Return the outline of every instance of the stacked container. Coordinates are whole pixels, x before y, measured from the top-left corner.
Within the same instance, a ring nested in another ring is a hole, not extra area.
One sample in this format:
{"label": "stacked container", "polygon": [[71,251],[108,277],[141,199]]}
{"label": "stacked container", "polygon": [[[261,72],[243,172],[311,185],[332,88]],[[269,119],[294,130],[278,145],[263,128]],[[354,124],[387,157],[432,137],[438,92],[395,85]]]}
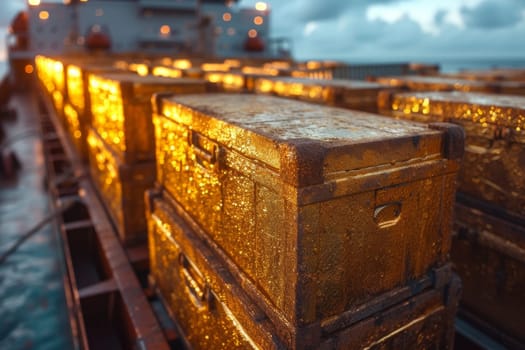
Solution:
{"label": "stacked container", "polygon": [[204,80],[173,79],[149,76],[139,76],[135,74],[91,74],[89,78],[89,90],[92,119],[87,138],[90,165],[93,179],[117,227],[117,231],[124,242],[129,244],[146,239],[146,222],[144,212],[144,191],[153,185],[155,174],[155,153],[154,132],[151,117],[151,97],[153,93],[166,91],[177,94],[192,93],[203,93],[207,91],[207,84]]}
{"label": "stacked container", "polygon": [[525,97],[494,95],[475,93],[447,92],[430,93],[408,93],[383,96],[384,110],[396,117],[429,122],[446,121],[461,125],[466,130],[466,146],[464,162],[458,177],[458,192],[455,216],[455,238],[453,242],[452,257],[457,271],[464,282],[464,294],[461,311],[462,316],[511,348],[522,348],[525,344],[525,245]]}
{"label": "stacked container", "polygon": [[448,124],[425,125],[380,117],[375,115],[265,96],[216,94],[203,96],[156,97],[154,118],[157,161],[157,189],[149,194],[148,220],[152,278],[161,295],[193,346],[200,349],[241,347],[252,348],[324,349],[379,347],[386,348],[452,348],[453,323],[459,287],[451,272],[449,263],[451,216],[456,174],[463,151],[463,134],[461,128]]}

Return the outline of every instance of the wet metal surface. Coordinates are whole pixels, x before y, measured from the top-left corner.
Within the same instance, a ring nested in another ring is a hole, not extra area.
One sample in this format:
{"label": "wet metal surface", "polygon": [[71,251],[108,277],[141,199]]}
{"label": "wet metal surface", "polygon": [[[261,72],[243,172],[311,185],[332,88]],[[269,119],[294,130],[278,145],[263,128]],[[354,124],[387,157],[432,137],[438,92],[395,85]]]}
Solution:
{"label": "wet metal surface", "polygon": [[395,94],[391,97],[390,106],[395,117],[423,121],[442,121],[456,123],[462,126],[467,134],[464,162],[459,174],[458,190],[478,198],[500,206],[521,216],[525,216],[525,139],[525,97],[455,92],[433,92],[429,93],[411,93]]}
{"label": "wet metal surface", "polygon": [[162,99],[158,104],[163,115],[154,115],[157,140],[158,181],[174,199],[236,265],[258,289],[258,300],[264,300],[294,326],[303,327],[352,309],[387,291],[422,278],[433,268],[444,264],[448,258],[450,212],[457,161],[446,158],[442,148],[442,133],[420,124],[385,118],[369,114],[264,96],[218,94],[205,96],[191,95]]}
{"label": "wet metal surface", "polygon": [[[72,349],[67,307],[64,294],[62,262],[61,252],[56,237],[56,227],[50,224],[28,240],[0,266],[0,349]],[[32,131],[38,128],[35,102],[27,95],[15,96],[11,103],[18,111],[18,120],[3,122],[9,138],[18,139],[11,146],[22,163],[22,168],[16,179],[10,181],[0,180],[0,251],[3,252],[22,235],[50,213],[51,208],[48,195],[44,188],[44,162],[41,143]]]}

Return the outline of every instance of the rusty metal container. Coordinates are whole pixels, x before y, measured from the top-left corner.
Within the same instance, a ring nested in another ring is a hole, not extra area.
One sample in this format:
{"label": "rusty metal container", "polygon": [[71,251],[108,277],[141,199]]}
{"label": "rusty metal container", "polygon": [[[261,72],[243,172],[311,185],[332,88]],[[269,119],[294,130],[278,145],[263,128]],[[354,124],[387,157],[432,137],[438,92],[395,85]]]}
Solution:
{"label": "rusty metal container", "polygon": [[378,98],[379,92],[389,89],[389,86],[371,82],[352,80],[318,80],[302,78],[278,77],[262,77],[256,80],[255,91],[259,93],[273,94],[278,96],[294,98],[305,101],[346,108],[371,112],[378,112]]}
{"label": "rusty metal container", "polygon": [[[448,261],[452,203],[454,198],[456,173],[463,150],[463,133],[459,127],[447,124],[430,126],[386,118],[375,115],[266,96],[216,94],[157,98],[154,117],[157,152],[157,181],[183,210],[188,212],[217,247],[233,260],[253,286],[254,293],[292,325],[306,325],[337,315],[387,291],[423,277]],[[369,262],[366,268],[362,268],[364,260]]]}
{"label": "rusty metal container", "polygon": [[452,91],[475,92],[484,92],[493,93],[498,92],[498,88],[494,84],[490,82],[474,81],[465,79],[461,79],[444,76],[411,76],[379,77],[374,79],[377,83],[408,89],[412,91]]}
{"label": "rusty metal container", "polygon": [[121,158],[123,163],[128,164],[145,161],[153,161],[155,156],[151,104],[152,94],[165,91],[177,94],[196,93],[203,93],[208,91],[208,84],[205,80],[183,79],[175,79],[151,76],[141,76],[134,74],[90,74],[89,79],[89,89],[92,118],[92,126],[112,150]]}
{"label": "rusty metal container", "polygon": [[424,348],[451,349],[453,338],[453,322],[458,299],[459,283],[451,277],[450,268],[444,268],[445,273],[437,274],[435,288],[428,280],[425,286],[414,284],[411,288],[386,294],[365,305],[304,329],[295,328],[289,324],[278,324],[265,314],[264,309],[257,306],[246,292],[244,286],[236,280],[213,249],[194,232],[185,220],[176,214],[169,201],[164,200],[160,193],[150,192],[146,200],[148,204],[148,226],[151,272],[154,286],[194,349],[356,349],[361,348],[402,349],[420,349]]}
{"label": "rusty metal container", "polygon": [[153,186],[155,178],[155,161],[130,164],[125,164],[119,156],[104,141],[94,129],[90,128],[87,136],[89,155],[90,168],[93,181],[116,227],[122,241],[126,244],[139,243],[145,241],[147,228],[145,215],[144,192]]}
{"label": "rusty metal container", "polygon": [[454,237],[452,247],[452,257],[455,269],[462,279],[464,290],[460,307],[460,315],[512,349],[525,349],[525,225],[513,222],[504,217],[457,202],[455,209]]}
{"label": "rusty metal container", "polygon": [[452,122],[460,125],[466,130],[466,149],[463,164],[458,177],[458,190],[476,198],[498,205],[525,218],[525,97],[496,95],[476,93],[446,92],[435,92],[431,93],[405,93],[390,95],[384,95],[381,99],[381,109],[399,118],[430,122]]}

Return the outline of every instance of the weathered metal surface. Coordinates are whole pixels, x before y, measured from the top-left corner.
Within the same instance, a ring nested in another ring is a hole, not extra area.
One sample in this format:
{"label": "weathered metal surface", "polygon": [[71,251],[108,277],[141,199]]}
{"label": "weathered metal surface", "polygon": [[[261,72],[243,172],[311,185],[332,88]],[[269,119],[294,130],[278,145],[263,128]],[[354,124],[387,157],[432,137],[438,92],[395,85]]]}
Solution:
{"label": "weathered metal surface", "polygon": [[413,91],[452,91],[475,92],[497,92],[495,85],[489,82],[473,81],[471,80],[454,78],[443,76],[426,76],[410,75],[412,76],[388,77],[379,77],[375,79],[376,82],[387,85],[398,87],[403,87]]}
{"label": "weathered metal surface", "polygon": [[260,292],[260,297],[293,325],[306,325],[339,314],[393,288],[402,286],[425,275],[448,260],[451,210],[454,193],[454,180],[463,146],[462,134],[453,138],[453,133],[430,129],[421,124],[409,123],[358,112],[354,112],[265,96],[236,96],[219,94],[211,96],[185,96],[157,99],[158,110],[154,117],[157,149],[157,180],[237,265]]}
{"label": "weathered metal surface", "polygon": [[224,349],[243,348],[280,349],[285,347],[275,337],[275,331],[260,309],[253,305],[239,286],[233,284],[231,275],[223,268],[207,246],[200,241],[169,208],[165,202],[151,199],[152,207],[148,216],[151,271],[159,291],[175,319],[183,329],[189,343],[196,349],[208,349],[219,348]]}
{"label": "weathered metal surface", "polygon": [[193,93],[203,93],[207,91],[207,84],[205,80],[183,79],[177,79],[149,76],[139,76],[135,74],[95,74],[89,76],[89,89],[92,117],[92,126],[112,149],[127,165],[140,161],[154,161],[154,144],[151,106],[150,99],[154,93],[166,91],[178,94]]}
{"label": "weathered metal surface", "polygon": [[[521,225],[514,224],[504,219],[457,202],[455,209],[454,237],[452,248],[452,258],[454,262],[455,269],[462,279],[464,288],[461,304],[462,315],[467,318],[475,321],[478,326],[485,326],[484,331],[504,342],[512,348],[525,347],[525,228]],[[505,336],[499,336],[501,331]],[[482,320],[481,325],[477,320]]]}
{"label": "weathered metal surface", "polygon": [[145,208],[143,198],[145,190],[152,187],[155,179],[155,162],[143,162],[129,165],[124,164],[93,128],[89,129],[87,138],[89,151],[91,175],[117,227],[121,240],[125,243],[130,244],[146,240],[146,227]]}
{"label": "weathered metal surface", "polygon": [[433,121],[443,121],[457,123],[464,128],[467,136],[464,161],[458,176],[458,189],[472,196],[493,203],[519,215],[525,216],[525,140],[525,97],[492,95],[476,93],[446,92],[435,92],[431,93],[406,93],[383,96],[382,110],[389,111],[394,117],[428,122]]}
{"label": "weathered metal surface", "polygon": [[255,91],[261,93],[273,94],[278,96],[294,98],[305,101],[319,103],[331,106],[335,106],[371,112],[377,112],[378,95],[380,91],[390,88],[389,86],[371,82],[351,80],[318,80],[302,78],[280,77],[262,77],[256,80]]}
{"label": "weathered metal surface", "polygon": [[214,250],[198,237],[186,223],[158,193],[150,193],[148,214],[151,270],[157,289],[184,331],[192,347],[196,349],[227,348],[266,349],[355,349],[359,348],[406,349],[434,348],[450,349],[453,341],[453,321],[458,299],[458,282],[452,282],[448,273],[440,286],[430,290],[428,283],[420,292],[415,285],[413,294],[403,294],[390,293],[377,298],[376,302],[351,310],[344,318],[338,317],[303,328],[275,323],[249,299],[234,277],[230,273]]}

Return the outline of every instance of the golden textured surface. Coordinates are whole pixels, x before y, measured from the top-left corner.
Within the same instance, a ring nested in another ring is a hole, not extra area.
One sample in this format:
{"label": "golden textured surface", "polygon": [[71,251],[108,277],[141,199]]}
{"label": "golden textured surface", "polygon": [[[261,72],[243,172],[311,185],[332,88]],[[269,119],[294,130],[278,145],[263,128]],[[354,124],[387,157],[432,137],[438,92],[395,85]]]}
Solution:
{"label": "golden textured surface", "polygon": [[312,102],[323,103],[331,106],[336,105],[347,107],[356,107],[371,104],[374,108],[377,103],[377,93],[386,87],[380,84],[364,81],[315,79],[280,77],[261,77],[256,80],[255,90],[258,92],[272,94],[279,96],[295,98]]}
{"label": "golden textured surface", "polygon": [[151,98],[154,93],[161,92],[170,92],[174,94],[197,93],[202,93],[206,91],[206,84],[205,80],[183,79],[178,79],[150,76],[140,76],[133,74],[112,74],[108,73],[99,75],[93,73],[89,77],[89,91],[91,99],[91,109],[93,117],[92,125],[107,144],[128,162],[132,162],[153,159],[154,152]]}
{"label": "golden textured surface", "polygon": [[242,91],[245,85],[245,79],[243,74],[238,73],[216,72],[207,72],[204,78],[208,81],[213,83],[217,83],[224,88],[225,91]]}
{"label": "golden textured surface", "polygon": [[514,96],[503,96],[479,93],[441,92],[428,92],[430,93],[395,94],[392,103],[392,110],[406,114],[417,114],[430,115],[434,117],[439,117],[443,120],[463,120],[470,121],[481,124],[484,128],[490,125],[496,125],[511,128],[517,131],[521,131],[525,129],[525,98]]}
{"label": "golden textured surface", "polygon": [[421,124],[401,121],[363,113],[264,96],[216,95],[189,95],[162,99],[161,115],[154,115],[158,166],[157,180],[246,274],[273,305],[281,311],[290,322],[304,324],[335,315],[358,305],[381,293],[428,274],[430,269],[446,262],[449,248],[450,202],[454,195],[453,176],[458,164],[446,168],[449,161],[442,158],[442,134]]}
{"label": "golden textured surface", "polygon": [[74,108],[68,103],[67,102],[64,108],[64,114],[66,118],[68,130],[73,139],[80,139],[82,136],[82,132],[80,128],[80,124],[78,116],[78,114]]}
{"label": "golden textured surface", "polygon": [[83,79],[83,75],[82,70],[80,66],[72,65],[67,65],[67,94],[69,102],[81,113],[83,113],[85,108]]}
{"label": "golden textured surface", "polygon": [[101,77],[96,75],[89,75],[89,91],[91,103],[91,109],[93,117],[92,125],[106,142],[122,152],[126,151],[126,146],[124,128],[124,110],[122,96],[119,82]]}
{"label": "golden textured surface", "polygon": [[432,92],[434,93],[395,94],[392,99],[391,107],[396,117],[426,121],[445,121],[457,123],[463,126],[467,134],[466,143],[466,150],[462,166],[458,178],[459,190],[479,198],[486,200],[525,216],[525,155],[525,97],[494,95],[475,93],[445,92]]}
{"label": "golden textured surface", "polygon": [[40,80],[43,84],[48,92],[51,93],[56,90],[63,94],[65,93],[64,71],[64,67],[63,63],[56,59],[40,55],[38,55],[35,59],[37,70],[37,74]]}
{"label": "golden textured surface", "polygon": [[211,282],[208,268],[203,270],[192,261],[195,257],[185,252],[173,236],[183,234],[180,228],[171,221],[171,215],[161,211],[156,211],[148,219],[150,246],[153,250],[152,272],[163,297],[181,326],[188,341],[194,349],[262,349],[250,337],[244,327],[250,327],[250,324],[241,324],[228,306],[221,300],[224,296],[218,295],[210,288]]}
{"label": "golden textured surface", "polygon": [[92,174],[92,176],[99,189],[100,193],[103,195],[106,205],[109,205],[110,210],[116,217],[118,223],[123,221],[122,205],[121,207],[122,191],[121,182],[118,177],[118,165],[114,157],[106,148],[102,141],[93,130],[90,130],[87,137],[90,155]]}
{"label": "golden textured surface", "polygon": [[155,66],[152,70],[152,75],[161,77],[178,78],[182,77],[182,70],[179,69],[162,66]]}

